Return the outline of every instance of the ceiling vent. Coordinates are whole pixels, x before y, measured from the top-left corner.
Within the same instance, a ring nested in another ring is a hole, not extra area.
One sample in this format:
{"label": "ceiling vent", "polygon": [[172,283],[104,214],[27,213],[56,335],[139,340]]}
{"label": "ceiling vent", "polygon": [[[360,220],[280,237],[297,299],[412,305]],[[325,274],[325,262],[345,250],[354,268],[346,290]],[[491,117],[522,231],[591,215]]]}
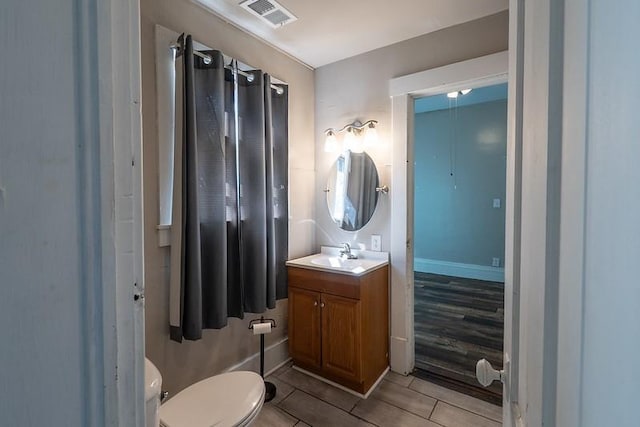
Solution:
{"label": "ceiling vent", "polygon": [[298,18],[274,0],[247,0],[240,3],[240,6],[247,10],[251,13],[260,18],[274,28],[278,28],[295,21]]}

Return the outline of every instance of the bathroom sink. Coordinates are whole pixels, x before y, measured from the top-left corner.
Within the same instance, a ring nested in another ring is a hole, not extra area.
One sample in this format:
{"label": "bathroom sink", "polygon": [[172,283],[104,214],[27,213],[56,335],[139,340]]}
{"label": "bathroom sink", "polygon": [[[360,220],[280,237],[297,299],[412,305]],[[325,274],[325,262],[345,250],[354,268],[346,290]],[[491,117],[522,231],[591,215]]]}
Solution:
{"label": "bathroom sink", "polygon": [[290,266],[355,275],[361,275],[369,272],[388,264],[388,253],[353,249],[352,253],[358,257],[355,259],[348,259],[340,256],[340,248],[323,246],[320,253],[288,261],[286,264]]}
{"label": "bathroom sink", "polygon": [[347,265],[352,265],[357,264],[359,260],[355,259],[346,259],[339,257],[331,256],[327,256],[322,254],[318,254],[311,259],[311,263],[321,266],[339,268],[343,268]]}

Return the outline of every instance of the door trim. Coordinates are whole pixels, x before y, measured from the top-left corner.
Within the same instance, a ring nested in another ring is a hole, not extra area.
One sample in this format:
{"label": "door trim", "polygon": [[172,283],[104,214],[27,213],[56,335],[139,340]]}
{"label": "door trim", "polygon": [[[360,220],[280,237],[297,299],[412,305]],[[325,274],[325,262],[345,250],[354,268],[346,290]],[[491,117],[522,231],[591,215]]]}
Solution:
{"label": "door trim", "polygon": [[589,14],[588,1],[578,0],[564,2],[564,51],[572,53],[564,56],[564,75],[572,77],[563,80],[563,117],[561,183],[562,201],[559,257],[562,261],[559,271],[558,310],[557,367],[556,425],[564,426],[578,426],[582,425],[581,410],[581,394],[583,365],[585,268],[585,237],[587,184],[588,130],[587,126]]}
{"label": "door trim", "polygon": [[524,0],[511,0],[509,12],[509,71],[507,162],[507,197],[505,215],[507,220],[505,238],[506,249],[505,256],[505,316],[510,322],[505,321],[504,340],[505,360],[509,360],[503,402],[503,422],[505,426],[523,425],[523,421],[518,403],[519,378],[518,374],[520,363],[519,351],[520,347],[520,298],[521,230],[522,193],[522,150],[523,116],[524,22]]}
{"label": "door trim", "polygon": [[134,301],[134,293],[144,296],[142,160],[140,16],[139,0],[80,0],[85,4],[87,33],[94,36],[95,51],[88,57],[93,61],[98,77],[98,96],[92,101],[97,114],[100,144],[98,161],[100,170],[102,233],[102,267],[105,286],[99,303],[102,314],[103,342],[98,348],[102,353],[104,372],[101,381],[105,388],[104,425],[110,426],[127,425],[143,426],[145,422],[144,395],[144,298]]}
{"label": "door trim", "polygon": [[[507,51],[501,52],[441,67],[391,79],[389,84],[392,107],[392,120],[393,160],[391,202],[391,321],[390,364],[393,371],[408,375],[413,369],[415,362],[414,346],[413,245],[413,203],[414,189],[413,134],[414,98],[419,96],[434,95],[462,88],[474,88],[508,82],[509,55]],[[514,176],[507,174],[507,203],[514,198],[514,192],[520,192],[508,184],[514,182]],[[513,267],[507,263],[513,259],[512,252],[513,246],[507,244],[505,256],[505,271],[513,271]],[[506,227],[512,227],[516,221],[514,217],[506,215]]]}

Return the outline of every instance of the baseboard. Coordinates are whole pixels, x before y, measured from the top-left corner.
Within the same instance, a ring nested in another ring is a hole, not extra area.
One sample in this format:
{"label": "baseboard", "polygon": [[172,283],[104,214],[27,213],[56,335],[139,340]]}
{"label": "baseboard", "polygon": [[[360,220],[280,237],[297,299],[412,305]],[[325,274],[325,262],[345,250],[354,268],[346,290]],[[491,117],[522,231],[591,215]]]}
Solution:
{"label": "baseboard", "polygon": [[354,395],[362,399],[367,399],[369,396],[376,388],[384,378],[389,371],[389,367],[386,368],[370,388],[365,394],[359,393],[344,386],[307,370],[295,365],[292,366],[293,369],[331,385],[350,394]]}
{"label": "baseboard", "polygon": [[414,271],[457,277],[499,282],[504,282],[504,268],[493,267],[480,265],[451,262],[419,258],[414,258]]}
{"label": "baseboard", "polygon": [[[284,337],[283,339],[269,346],[265,347],[265,362],[264,367],[266,376],[288,362],[290,359],[288,352],[288,337]],[[225,372],[246,370],[247,371],[260,372],[260,353],[257,352],[239,363],[225,370]]]}

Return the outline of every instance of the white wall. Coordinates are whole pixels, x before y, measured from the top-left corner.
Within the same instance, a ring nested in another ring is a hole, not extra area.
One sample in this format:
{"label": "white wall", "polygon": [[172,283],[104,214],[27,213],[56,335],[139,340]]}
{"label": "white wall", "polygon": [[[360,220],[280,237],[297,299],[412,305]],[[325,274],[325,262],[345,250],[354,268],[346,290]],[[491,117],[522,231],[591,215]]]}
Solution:
{"label": "white wall", "polygon": [[[614,4],[601,0],[591,2],[588,76],[587,137],[585,228],[585,260],[582,395],[582,426],[587,427],[602,425],[630,426],[638,424],[637,404],[640,393],[640,367],[638,363],[640,351],[640,280],[638,276],[638,263],[640,257],[640,124],[635,110],[640,94],[640,56],[637,42],[640,38],[640,4],[636,1],[621,1]],[[614,393],[602,393],[610,389]]]}
{"label": "white wall", "polygon": [[370,222],[358,232],[346,232],[339,229],[330,220],[323,191],[330,169],[337,155],[324,152],[324,130],[328,128],[338,128],[357,119],[361,121],[372,119],[378,120],[379,147],[366,150],[376,163],[382,184],[391,185],[391,103],[389,97],[389,79],[396,77],[505,50],[507,45],[508,12],[498,14],[435,32],[318,68],[315,74],[315,90],[316,182],[314,194],[317,227],[316,238],[318,245],[336,245],[342,242],[359,243],[370,247],[370,234],[380,234],[382,238],[382,250],[390,250],[390,208],[388,196],[381,196],[378,207]]}
{"label": "white wall", "polygon": [[[314,209],[313,194],[315,177],[314,164],[313,120],[314,110],[313,71],[216,17],[188,0],[143,0],[141,5],[142,59],[144,154],[146,314],[146,353],[163,375],[163,388],[173,394],[196,381],[231,367],[258,352],[259,341],[247,328],[248,321],[255,316],[247,315],[246,320],[230,319],[229,326],[221,330],[206,330],[201,341],[176,343],[169,340],[168,323],[169,247],[159,248],[156,227],[159,223],[158,204],[158,157],[156,105],[155,56],[154,28],[156,23],[179,33],[184,32],[192,34],[195,40],[234,57],[243,62],[262,69],[289,84],[289,106],[290,224],[289,257],[294,258],[312,253],[315,247]],[[278,326],[266,339],[267,346],[283,339],[287,332],[287,300],[282,300],[267,315],[276,319]]]}
{"label": "white wall", "polygon": [[640,126],[634,109],[640,94],[640,58],[638,51],[640,4],[633,0],[624,0],[614,3],[596,0],[568,2],[565,14],[565,65],[563,167],[563,207],[561,267],[560,310],[560,345],[559,350],[557,423],[566,427],[610,425],[625,427],[638,425],[637,405],[640,394],[640,367],[637,363],[640,346],[640,290],[637,267],[640,256],[640,171],[637,164],[640,157]]}

